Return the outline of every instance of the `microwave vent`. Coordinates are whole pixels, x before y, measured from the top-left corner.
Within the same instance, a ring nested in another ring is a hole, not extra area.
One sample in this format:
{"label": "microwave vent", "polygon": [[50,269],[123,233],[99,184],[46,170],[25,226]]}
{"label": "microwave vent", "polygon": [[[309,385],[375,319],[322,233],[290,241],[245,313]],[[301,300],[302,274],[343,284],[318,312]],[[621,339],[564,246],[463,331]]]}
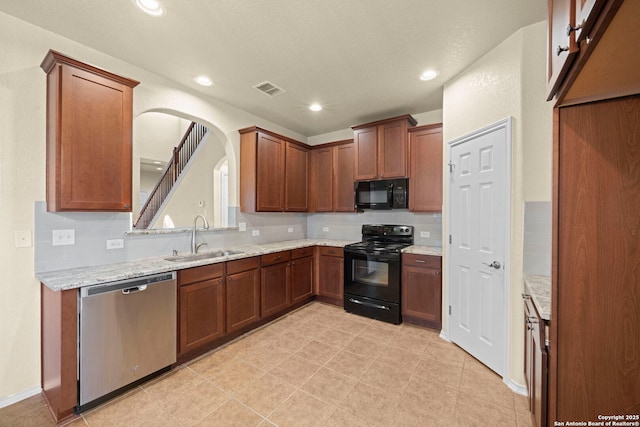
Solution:
{"label": "microwave vent", "polygon": [[258,84],[252,87],[257,90],[271,97],[275,97],[282,94],[286,92],[285,90],[272,83],[268,81],[263,82]]}

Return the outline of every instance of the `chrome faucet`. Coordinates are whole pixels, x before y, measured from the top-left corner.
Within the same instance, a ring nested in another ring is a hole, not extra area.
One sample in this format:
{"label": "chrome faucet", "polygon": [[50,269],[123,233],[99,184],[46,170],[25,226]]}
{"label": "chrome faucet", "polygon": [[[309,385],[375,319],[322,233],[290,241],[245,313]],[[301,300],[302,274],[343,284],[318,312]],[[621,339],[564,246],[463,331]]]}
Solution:
{"label": "chrome faucet", "polygon": [[209,225],[207,220],[202,214],[198,214],[195,218],[192,232],[191,245],[191,252],[192,254],[196,254],[199,248],[202,246],[207,244],[206,242],[198,243],[196,243],[196,228],[198,220],[198,218],[202,218],[203,222],[203,228],[208,231]]}

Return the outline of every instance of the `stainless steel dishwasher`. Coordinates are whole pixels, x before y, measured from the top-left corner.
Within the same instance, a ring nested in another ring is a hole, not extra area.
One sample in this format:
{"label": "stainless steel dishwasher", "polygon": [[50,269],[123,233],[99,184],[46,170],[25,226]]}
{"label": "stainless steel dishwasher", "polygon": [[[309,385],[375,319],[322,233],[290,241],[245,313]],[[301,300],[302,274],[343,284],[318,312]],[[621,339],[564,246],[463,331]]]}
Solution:
{"label": "stainless steel dishwasher", "polygon": [[124,388],[176,362],[176,272],[172,272],[82,288],[80,293],[79,316],[79,401],[78,412],[88,409],[115,395]]}

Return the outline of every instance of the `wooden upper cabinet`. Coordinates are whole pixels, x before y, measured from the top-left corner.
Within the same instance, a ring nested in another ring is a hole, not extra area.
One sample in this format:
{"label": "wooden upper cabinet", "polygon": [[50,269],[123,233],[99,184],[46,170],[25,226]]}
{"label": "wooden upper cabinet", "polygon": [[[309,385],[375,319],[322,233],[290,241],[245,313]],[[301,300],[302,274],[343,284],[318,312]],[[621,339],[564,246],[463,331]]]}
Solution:
{"label": "wooden upper cabinet", "polygon": [[256,165],[257,187],[257,211],[282,211],[284,208],[284,189],[285,167],[285,156],[286,144],[283,140],[261,133],[257,133],[257,161]]}
{"label": "wooden upper cabinet", "polygon": [[333,154],[335,147],[323,147],[312,150],[312,166],[311,189],[311,201],[312,211],[319,212],[329,212],[333,211],[333,171],[334,167],[333,160]]}
{"label": "wooden upper cabinet", "polygon": [[548,96],[547,100],[553,99],[562,83],[578,51],[578,46],[575,31],[568,32],[568,28],[573,28],[576,24],[575,16],[576,2],[581,0],[549,0],[548,35],[547,78],[547,90]]}
{"label": "wooden upper cabinet", "polygon": [[238,131],[241,135],[240,144],[240,207],[242,212],[271,212],[292,211],[308,211],[309,171],[309,149],[303,144],[257,127],[251,127]]}
{"label": "wooden upper cabinet", "polygon": [[137,81],[122,77],[50,50],[40,65],[47,74],[47,151],[46,155],[47,179],[47,210],[52,211],[115,211],[130,212],[132,204],[132,110],[133,88],[138,85]]}
{"label": "wooden upper cabinet", "polygon": [[377,143],[378,135],[376,126],[354,130],[355,164],[355,180],[367,180],[378,178],[377,161],[378,156]]}
{"label": "wooden upper cabinet", "polygon": [[354,211],[353,185],[354,181],[354,145],[352,140],[345,140],[330,143],[314,148],[312,154],[313,160],[311,184],[312,211],[321,212],[333,212],[337,211],[348,212]]}
{"label": "wooden upper cabinet", "polygon": [[354,190],[355,172],[353,167],[355,156],[355,144],[349,142],[348,144],[338,145],[333,148],[333,162],[334,166],[333,173],[333,210],[337,212],[353,212],[355,209]]}
{"label": "wooden upper cabinet", "polygon": [[409,127],[417,125],[415,119],[410,114],[379,121],[353,127],[354,133],[355,159],[355,181],[394,178],[407,177],[407,151],[408,139],[407,132]]}
{"label": "wooden upper cabinet", "polygon": [[437,124],[411,128],[409,132],[409,150],[410,164],[409,177],[410,181],[409,188],[409,210],[415,212],[438,212],[442,211],[443,189],[443,151],[442,124]]}
{"label": "wooden upper cabinet", "polygon": [[309,149],[301,145],[287,141],[285,153],[285,210],[293,212],[305,212],[309,210],[309,178],[310,172],[309,163]]}

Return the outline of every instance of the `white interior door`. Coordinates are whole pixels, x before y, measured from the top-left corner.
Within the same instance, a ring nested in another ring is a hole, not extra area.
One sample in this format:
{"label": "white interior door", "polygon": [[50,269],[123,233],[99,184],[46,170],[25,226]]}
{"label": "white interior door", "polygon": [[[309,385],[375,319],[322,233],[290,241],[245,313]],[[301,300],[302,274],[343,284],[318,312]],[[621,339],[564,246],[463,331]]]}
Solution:
{"label": "white interior door", "polygon": [[507,313],[508,290],[506,286],[508,273],[505,269],[508,253],[510,190],[510,147],[511,133],[510,118],[496,124],[449,143],[450,174],[448,223],[450,236],[448,270],[448,281],[450,313],[448,325],[450,339],[503,377],[506,371]]}

